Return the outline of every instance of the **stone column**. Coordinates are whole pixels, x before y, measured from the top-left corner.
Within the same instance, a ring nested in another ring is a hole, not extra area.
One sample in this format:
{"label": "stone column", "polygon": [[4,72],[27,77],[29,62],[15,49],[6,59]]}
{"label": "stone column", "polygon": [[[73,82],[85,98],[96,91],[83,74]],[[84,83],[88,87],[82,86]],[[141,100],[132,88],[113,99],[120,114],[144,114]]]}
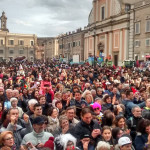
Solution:
{"label": "stone column", "polygon": [[112,55],[112,30],[109,34],[109,55],[113,56]]}
{"label": "stone column", "polygon": [[119,61],[118,65],[121,66],[122,66],[122,60],[123,62],[122,57],[122,28],[120,31],[120,43],[119,56]]}
{"label": "stone column", "polygon": [[124,54],[124,60],[130,59],[129,58],[129,30],[127,29],[125,29],[125,41]]}
{"label": "stone column", "polygon": [[86,56],[86,60],[88,58],[89,48],[89,37],[87,37],[87,45]]}
{"label": "stone column", "polygon": [[99,21],[98,15],[99,16],[98,14],[100,12],[98,11],[99,7],[99,1],[97,0],[96,5],[96,21]]}
{"label": "stone column", "polygon": [[110,0],[110,6],[111,4],[110,9],[110,16],[114,15],[113,14],[113,0]]}
{"label": "stone column", "polygon": [[95,40],[96,40],[95,43],[95,56],[97,56],[98,45],[97,47],[98,43],[98,35],[96,35]]}
{"label": "stone column", "polygon": [[84,46],[85,44],[84,49],[84,62],[86,60],[87,56],[86,57],[88,43],[87,40],[88,39],[84,37]]}
{"label": "stone column", "polygon": [[128,59],[132,60],[133,59],[134,51],[134,43],[133,45],[134,41],[134,27],[135,23],[134,22],[135,16],[134,15],[134,11],[132,10],[130,14],[130,32],[126,34],[129,34],[128,38],[130,39],[128,39],[129,43],[128,57]]}
{"label": "stone column", "polygon": [[94,22],[96,22],[96,0],[94,0],[93,3],[93,8],[94,18]]}
{"label": "stone column", "polygon": [[105,50],[104,48],[105,59],[107,56],[107,38],[108,34],[106,32],[105,34]]}
{"label": "stone column", "polygon": [[106,12],[105,10],[106,14],[105,18],[108,18],[108,0],[106,0],[106,8],[105,6],[106,10]]}

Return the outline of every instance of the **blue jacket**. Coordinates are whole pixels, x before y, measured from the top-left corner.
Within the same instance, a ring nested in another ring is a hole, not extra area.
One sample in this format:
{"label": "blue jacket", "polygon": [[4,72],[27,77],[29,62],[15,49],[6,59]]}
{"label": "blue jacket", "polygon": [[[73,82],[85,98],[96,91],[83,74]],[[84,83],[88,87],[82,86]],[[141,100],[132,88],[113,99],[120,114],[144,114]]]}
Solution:
{"label": "blue jacket", "polygon": [[145,144],[146,142],[147,144],[148,138],[148,134],[145,134],[137,133],[137,135],[135,139],[134,144],[136,150],[142,150],[144,148]]}
{"label": "blue jacket", "polygon": [[132,112],[131,111],[133,107],[138,106],[142,108],[145,107],[145,102],[143,102],[139,104],[134,104],[133,101],[129,100],[123,100],[123,104],[125,105],[126,109],[126,117],[128,120],[131,116],[132,118]]}

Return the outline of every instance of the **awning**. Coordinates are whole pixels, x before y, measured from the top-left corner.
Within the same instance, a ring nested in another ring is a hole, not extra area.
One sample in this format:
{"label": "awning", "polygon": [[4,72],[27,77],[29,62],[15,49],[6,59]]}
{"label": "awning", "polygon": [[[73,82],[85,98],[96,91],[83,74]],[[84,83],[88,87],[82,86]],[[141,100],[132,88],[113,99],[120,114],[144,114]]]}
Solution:
{"label": "awning", "polygon": [[146,58],[150,58],[150,55],[146,55]]}

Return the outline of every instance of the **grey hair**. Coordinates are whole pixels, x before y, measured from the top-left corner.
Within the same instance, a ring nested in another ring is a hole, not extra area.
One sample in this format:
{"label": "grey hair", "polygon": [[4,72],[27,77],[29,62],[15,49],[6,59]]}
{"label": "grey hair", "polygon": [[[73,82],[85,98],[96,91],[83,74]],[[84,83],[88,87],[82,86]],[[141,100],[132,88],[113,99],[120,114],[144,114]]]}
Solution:
{"label": "grey hair", "polygon": [[11,92],[18,92],[19,94],[19,90],[16,89]]}
{"label": "grey hair", "polygon": [[10,89],[8,89],[7,88],[6,93],[10,91],[12,92],[14,90]]}
{"label": "grey hair", "polygon": [[10,100],[10,102],[14,101],[18,101],[19,100],[15,97],[12,97]]}
{"label": "grey hair", "polygon": [[93,88],[91,91],[92,94],[92,92],[96,92],[95,88],[94,90]]}
{"label": "grey hair", "polygon": [[101,148],[106,148],[104,149],[110,150],[111,147],[109,146],[111,145],[103,141],[99,141],[101,142],[98,142],[98,144],[96,148],[96,150],[101,150]]}
{"label": "grey hair", "polygon": [[138,105],[136,107],[135,105],[132,109],[132,114],[134,112],[136,108],[140,108],[141,109]]}
{"label": "grey hair", "polygon": [[38,102],[36,99],[32,99],[28,101],[28,104],[29,106],[33,104],[37,104]]}
{"label": "grey hair", "polygon": [[66,115],[61,115],[59,118],[59,122],[61,127],[61,125],[63,120],[68,120],[67,116]]}

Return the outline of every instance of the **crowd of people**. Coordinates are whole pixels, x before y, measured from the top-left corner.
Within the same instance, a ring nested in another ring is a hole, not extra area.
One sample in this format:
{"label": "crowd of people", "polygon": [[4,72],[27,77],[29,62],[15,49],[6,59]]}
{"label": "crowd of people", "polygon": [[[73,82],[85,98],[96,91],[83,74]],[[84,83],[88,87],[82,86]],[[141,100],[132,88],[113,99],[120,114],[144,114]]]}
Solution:
{"label": "crowd of people", "polygon": [[150,150],[150,67],[147,67],[144,71],[140,68],[135,67],[131,68],[119,67],[108,67],[91,66],[87,64],[79,65],[62,65],[57,62],[26,62],[21,63],[17,62],[9,63],[1,63],[0,68],[0,149],[3,150]]}

